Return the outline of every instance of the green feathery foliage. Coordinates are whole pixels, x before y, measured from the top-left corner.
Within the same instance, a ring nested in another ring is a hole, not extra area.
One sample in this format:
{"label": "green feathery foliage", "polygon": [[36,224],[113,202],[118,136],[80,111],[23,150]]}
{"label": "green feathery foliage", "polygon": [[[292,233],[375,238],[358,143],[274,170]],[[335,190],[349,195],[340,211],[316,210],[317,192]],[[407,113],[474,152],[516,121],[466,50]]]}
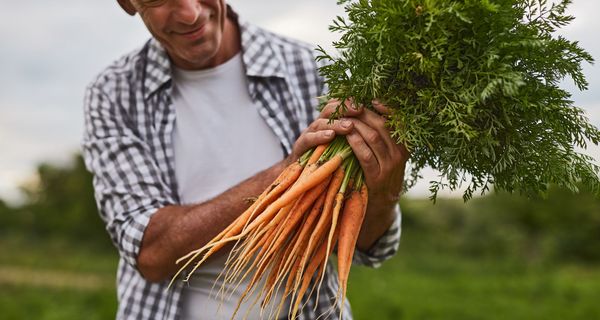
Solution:
{"label": "green feathery foliage", "polygon": [[569,76],[581,91],[588,87],[581,69],[582,62],[593,63],[593,58],[575,42],[553,34],[575,18],[564,13],[571,0],[549,3],[544,0],[342,0],[337,2],[345,7],[349,19],[338,17],[329,29],[342,33],[340,41],[334,43],[340,54],[334,58],[319,47],[319,59],[328,63],[319,70],[327,80],[330,98],[345,99],[352,96],[357,102],[368,105],[375,97],[394,109],[388,123],[395,139],[411,150],[411,169],[405,181],[408,189],[420,178],[419,172],[427,166],[440,171],[440,180],[430,182],[431,197],[434,201],[440,189],[466,187],[463,197],[466,202],[475,192],[486,193],[492,184],[497,189],[533,196],[544,195],[551,183],[577,192],[579,182],[597,193],[600,189],[599,170],[593,159],[576,151],[576,146],[583,148],[590,142],[598,145],[600,133],[588,120],[582,109],[574,106],[569,93],[559,87],[559,81]]}

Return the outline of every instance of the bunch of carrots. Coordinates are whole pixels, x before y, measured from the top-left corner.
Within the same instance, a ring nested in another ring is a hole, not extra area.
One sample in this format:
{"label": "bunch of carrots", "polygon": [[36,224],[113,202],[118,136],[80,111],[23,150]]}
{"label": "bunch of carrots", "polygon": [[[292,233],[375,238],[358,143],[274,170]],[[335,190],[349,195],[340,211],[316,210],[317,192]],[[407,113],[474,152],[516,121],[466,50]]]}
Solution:
{"label": "bunch of carrots", "polygon": [[[320,281],[314,281],[310,292],[311,296],[321,285],[329,256],[337,243],[339,293],[336,299],[338,303],[343,303],[346,294],[347,282],[354,251],[361,225],[365,215],[368,199],[368,194],[361,168],[347,143],[343,137],[337,137],[330,144],[318,146],[308,151],[297,161],[288,166],[251,206],[224,230],[204,246],[179,259],[177,263],[185,262],[173,278],[172,283],[185,270],[195,264],[187,276],[186,281],[203,262],[227,244],[235,242],[220,277],[224,275],[225,283],[238,284],[251,276],[249,284],[238,303],[237,313],[241,304],[251,295],[260,283],[264,283],[253,306],[262,298],[260,305],[262,312],[281,289],[283,294],[279,303],[270,308],[269,318],[278,318],[286,299],[290,299],[289,318],[295,320],[303,296],[309,288],[313,277]],[[219,292],[226,294],[223,286]]]}

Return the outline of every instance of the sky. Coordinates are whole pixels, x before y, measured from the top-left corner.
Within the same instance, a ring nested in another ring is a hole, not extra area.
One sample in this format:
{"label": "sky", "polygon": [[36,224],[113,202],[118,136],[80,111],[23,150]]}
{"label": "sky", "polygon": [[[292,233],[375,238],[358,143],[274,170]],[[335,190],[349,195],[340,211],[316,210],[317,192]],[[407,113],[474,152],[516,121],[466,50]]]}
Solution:
{"label": "sky", "polygon": [[[122,55],[142,45],[149,35],[139,17],[130,17],[121,11],[116,1],[46,0],[0,0],[0,65],[0,198],[16,204],[23,199],[18,187],[35,181],[35,167],[41,163],[67,164],[78,151],[83,129],[82,105],[84,88],[101,69]],[[336,36],[326,29],[333,18],[344,13],[334,0],[228,0],[229,4],[245,19],[275,32],[328,48]],[[600,41],[596,40],[600,31],[600,20],[595,16],[600,10],[600,0],[575,0],[569,11],[577,20],[560,32],[571,40],[577,40],[596,60],[600,60]],[[569,81],[564,83],[564,88],[572,92],[575,104],[585,109],[592,123],[600,127],[600,62],[595,65],[584,65],[584,72],[590,84],[588,91],[578,92]],[[413,196],[427,196],[427,181],[435,179],[435,173],[427,169],[424,179],[408,193]],[[600,160],[600,148],[594,146],[585,152]]]}

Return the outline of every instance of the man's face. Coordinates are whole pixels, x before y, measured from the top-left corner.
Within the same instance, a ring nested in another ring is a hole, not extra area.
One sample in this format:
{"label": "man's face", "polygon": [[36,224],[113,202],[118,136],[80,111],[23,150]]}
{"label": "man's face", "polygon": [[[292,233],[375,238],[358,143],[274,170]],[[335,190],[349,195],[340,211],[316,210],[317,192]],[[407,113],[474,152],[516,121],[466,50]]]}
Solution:
{"label": "man's face", "polygon": [[151,34],[164,46],[176,66],[186,69],[200,69],[214,66],[218,64],[218,59],[224,34],[226,15],[226,10],[225,0],[131,0]]}

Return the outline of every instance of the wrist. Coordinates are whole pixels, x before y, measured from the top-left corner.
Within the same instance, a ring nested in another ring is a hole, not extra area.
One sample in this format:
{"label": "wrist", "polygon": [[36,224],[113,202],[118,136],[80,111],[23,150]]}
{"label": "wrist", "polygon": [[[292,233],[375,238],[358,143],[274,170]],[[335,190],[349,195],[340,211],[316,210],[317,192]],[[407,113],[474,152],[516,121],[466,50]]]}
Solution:
{"label": "wrist", "polygon": [[395,207],[398,203],[400,199],[400,195],[384,195],[376,197],[371,197],[370,204],[372,204],[373,209],[384,214],[394,210]]}
{"label": "wrist", "polygon": [[358,240],[357,247],[364,252],[368,252],[370,249],[376,242],[390,227],[396,218],[396,212],[395,207],[398,202],[388,203],[380,203],[376,201],[369,201],[365,218]]}

